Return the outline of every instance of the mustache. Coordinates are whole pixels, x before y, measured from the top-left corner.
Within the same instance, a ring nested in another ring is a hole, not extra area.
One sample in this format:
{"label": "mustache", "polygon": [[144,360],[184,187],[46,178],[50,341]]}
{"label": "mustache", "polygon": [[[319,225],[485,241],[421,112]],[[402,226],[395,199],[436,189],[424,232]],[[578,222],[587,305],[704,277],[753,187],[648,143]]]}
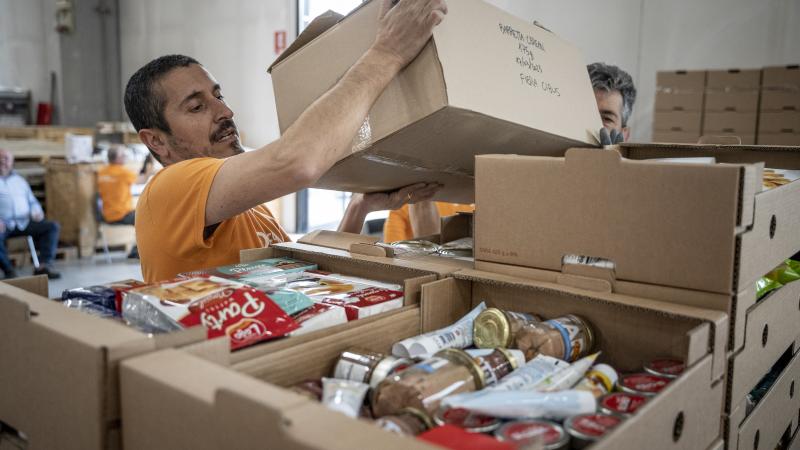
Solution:
{"label": "mustache", "polygon": [[232,131],[238,135],[238,130],[234,121],[230,119],[226,119],[220,124],[219,128],[212,133],[210,137],[211,142],[216,142],[220,140],[224,135]]}

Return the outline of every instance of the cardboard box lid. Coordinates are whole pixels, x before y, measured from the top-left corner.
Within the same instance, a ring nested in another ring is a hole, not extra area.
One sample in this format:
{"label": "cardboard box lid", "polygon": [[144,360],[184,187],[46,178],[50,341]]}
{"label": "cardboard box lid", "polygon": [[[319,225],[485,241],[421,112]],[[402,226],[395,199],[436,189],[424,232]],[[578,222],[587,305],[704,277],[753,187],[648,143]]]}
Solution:
{"label": "cardboard box lid", "polygon": [[313,19],[293,42],[275,60],[268,69],[268,73],[271,73],[273,68],[282,61],[307,44],[322,34],[341,20],[344,16],[328,9],[327,11]]}
{"label": "cardboard box lid", "polygon": [[[479,156],[477,164],[476,260],[480,260],[562,271],[564,256],[571,255],[603,258],[613,262],[615,279],[725,293],[732,292],[737,234],[752,220],[752,198],[743,206],[742,197],[760,190],[760,176],[755,165],[703,165],[624,160],[618,151],[594,151],[586,149],[570,149],[565,158],[545,158],[493,155]],[[525,211],[526,221],[501,221],[507,210]],[[502,199],[501,192],[516,194]]]}
{"label": "cardboard box lid", "polygon": [[775,66],[765,67],[763,70],[763,76],[762,83],[764,87],[800,87],[800,65],[794,64],[795,65]]}
{"label": "cardboard box lid", "polygon": [[705,87],[706,81],[706,71],[702,70],[678,70],[674,71],[658,71],[656,75],[657,86],[660,90],[679,91],[693,91],[702,92]]}
{"label": "cardboard box lid", "polygon": [[725,70],[709,70],[707,73],[706,87],[711,88],[745,88],[757,89],[760,87],[761,75],[761,69],[729,69]]}

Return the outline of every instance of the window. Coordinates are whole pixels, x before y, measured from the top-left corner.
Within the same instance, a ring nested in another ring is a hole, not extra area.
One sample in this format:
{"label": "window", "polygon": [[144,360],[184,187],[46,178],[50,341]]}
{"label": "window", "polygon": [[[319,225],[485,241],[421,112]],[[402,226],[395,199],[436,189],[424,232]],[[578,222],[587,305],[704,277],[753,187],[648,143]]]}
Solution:
{"label": "window", "polygon": [[[339,224],[350,199],[350,193],[315,189],[308,189],[297,195],[297,232],[302,233],[319,229],[336,229]],[[361,4],[361,0],[298,0],[298,34],[316,17],[329,10],[345,15]],[[389,213],[384,211],[370,214],[367,219],[385,218]]]}

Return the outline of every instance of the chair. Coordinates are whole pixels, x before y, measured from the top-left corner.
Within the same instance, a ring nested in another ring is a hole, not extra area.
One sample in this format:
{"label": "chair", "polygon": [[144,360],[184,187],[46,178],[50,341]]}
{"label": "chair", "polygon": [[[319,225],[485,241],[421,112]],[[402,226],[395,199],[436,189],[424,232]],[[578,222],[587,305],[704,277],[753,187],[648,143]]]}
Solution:
{"label": "chair", "polygon": [[[40,265],[38,258],[37,251],[34,244],[33,238],[30,236],[19,236],[8,238],[6,241],[7,252],[10,258],[17,261],[17,258],[13,258],[13,254],[28,250],[34,269],[38,269]],[[21,263],[16,263],[17,267],[23,266]]]}
{"label": "chair", "polygon": [[[110,224],[105,221],[102,214],[102,198],[96,192],[94,206],[95,217],[97,224],[97,233],[103,249],[106,260],[110,265],[112,261],[109,248],[112,245],[120,245],[124,246],[126,254],[129,253],[135,244],[135,227],[131,225],[119,224]],[[108,238],[111,234],[111,239]]]}

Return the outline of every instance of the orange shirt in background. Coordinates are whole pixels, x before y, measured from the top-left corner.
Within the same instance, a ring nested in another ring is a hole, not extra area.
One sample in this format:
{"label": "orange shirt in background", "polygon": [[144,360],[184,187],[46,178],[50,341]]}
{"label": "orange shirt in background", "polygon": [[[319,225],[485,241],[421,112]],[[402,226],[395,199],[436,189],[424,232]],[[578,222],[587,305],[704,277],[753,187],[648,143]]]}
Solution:
{"label": "orange shirt in background", "polygon": [[120,220],[127,214],[133,210],[131,188],[138,178],[136,174],[131,171],[124,166],[119,164],[111,164],[99,170],[97,176],[97,187],[99,195],[102,200],[102,213],[103,217],[106,222],[115,222]]}
{"label": "orange shirt in background", "polygon": [[210,158],[196,158],[171,165],[158,172],[149,182],[139,200],[136,210],[136,233],[143,275],[146,283],[173,278],[179,273],[231,264],[239,262],[239,250],[266,247],[272,243],[289,241],[289,238],[270,211],[263,204],[220,223],[209,239],[204,238],[206,202],[214,177],[225,160]]}
{"label": "orange shirt in background", "polygon": [[[389,243],[397,241],[414,239],[413,232],[409,215],[409,209],[408,205],[404,205],[401,209],[395,210],[390,212],[384,226],[384,242]],[[434,202],[441,218],[451,216],[461,212],[474,212],[474,205],[459,204],[439,202]]]}

